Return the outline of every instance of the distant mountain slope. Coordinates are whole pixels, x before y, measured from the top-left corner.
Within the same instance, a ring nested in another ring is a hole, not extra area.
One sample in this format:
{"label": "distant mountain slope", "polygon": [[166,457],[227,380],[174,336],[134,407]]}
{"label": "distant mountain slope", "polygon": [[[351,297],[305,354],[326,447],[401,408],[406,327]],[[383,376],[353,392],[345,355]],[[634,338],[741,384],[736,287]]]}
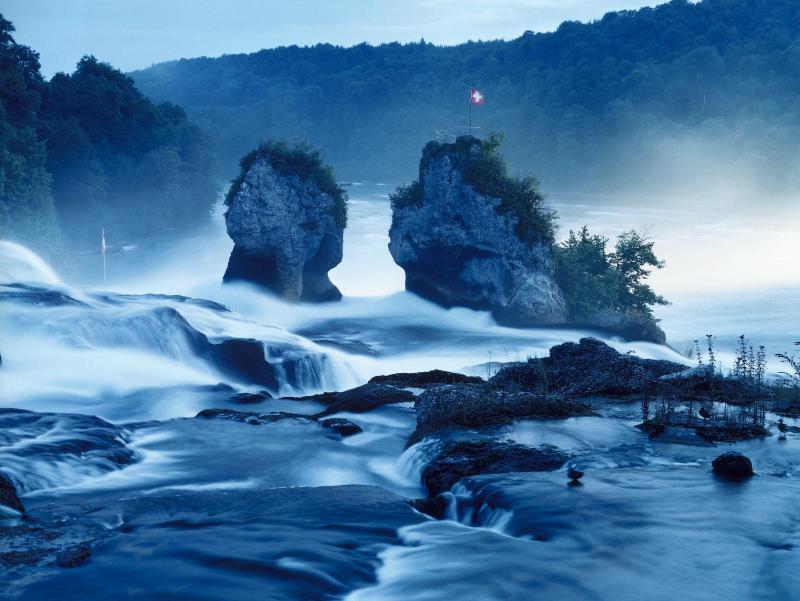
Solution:
{"label": "distant mountain slope", "polygon": [[506,132],[505,150],[513,170],[534,173],[549,190],[623,190],[658,193],[694,190],[734,193],[757,191],[781,192],[796,189],[800,181],[796,158],[800,143],[800,3],[796,0],[705,0],[697,4],[677,0],[657,7],[609,14],[590,25],[567,21],[551,34],[526,34],[512,41],[472,42],[453,47],[438,47],[430,44],[288,47],[217,58],[200,58],[159,64],[132,74],[138,87],[155,100],[177,102],[213,137],[227,174],[234,174],[235,161],[262,138],[305,138],[322,147],[339,176],[411,179],[420,150],[436,129],[466,123],[468,86],[474,85],[486,93],[486,106],[475,108],[475,122],[486,131],[499,130]]}

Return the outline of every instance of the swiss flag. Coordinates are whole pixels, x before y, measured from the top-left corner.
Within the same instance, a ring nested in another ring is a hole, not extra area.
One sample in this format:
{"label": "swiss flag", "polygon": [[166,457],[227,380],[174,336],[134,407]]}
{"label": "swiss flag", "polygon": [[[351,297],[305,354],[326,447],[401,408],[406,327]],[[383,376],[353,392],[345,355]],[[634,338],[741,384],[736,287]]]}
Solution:
{"label": "swiss flag", "polygon": [[475,105],[483,105],[485,101],[485,98],[482,92],[472,87],[470,98],[471,103]]}

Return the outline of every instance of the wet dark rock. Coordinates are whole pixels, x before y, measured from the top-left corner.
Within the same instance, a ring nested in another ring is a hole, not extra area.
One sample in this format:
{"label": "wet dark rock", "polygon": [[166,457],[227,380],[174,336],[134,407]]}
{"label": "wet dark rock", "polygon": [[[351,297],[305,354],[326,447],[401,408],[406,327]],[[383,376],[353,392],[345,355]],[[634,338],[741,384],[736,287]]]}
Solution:
{"label": "wet dark rock", "polygon": [[717,443],[731,443],[769,436],[769,432],[763,427],[757,425],[735,422],[729,423],[721,421],[702,421],[696,419],[689,425],[685,421],[668,424],[657,423],[652,420],[636,426],[636,427],[649,434],[649,439],[661,442],[702,446]]}
{"label": "wet dark rock", "polygon": [[658,389],[660,376],[688,370],[687,366],[670,361],[645,359],[632,355],[622,354],[603,342],[594,338],[583,338],[577,343],[569,342],[552,347],[547,358],[535,359],[500,370],[490,381],[493,385],[517,387],[538,392],[544,390],[553,393],[576,397],[599,396],[623,396],[655,393]]}
{"label": "wet dark rock", "polygon": [[242,381],[267,387],[272,390],[277,390],[279,385],[275,373],[274,367],[266,360],[264,346],[260,341],[249,339],[230,339],[214,344],[209,343],[207,354],[212,363],[228,374]]}
{"label": "wet dark rock", "polygon": [[735,480],[744,479],[754,475],[751,459],[738,452],[726,452],[712,461],[712,469],[715,474],[723,478]]}
{"label": "wet dark rock", "polygon": [[229,402],[240,405],[245,404],[257,404],[268,400],[272,400],[274,397],[266,391],[263,391],[258,393],[237,393],[229,398]]}
{"label": "wet dark rock", "polygon": [[0,471],[0,505],[11,509],[19,513],[25,514],[25,509],[18,495],[16,487],[9,477]]}
{"label": "wet dark rock", "polygon": [[385,383],[403,387],[412,387],[423,388],[431,385],[442,384],[481,384],[485,381],[481,378],[476,376],[469,376],[459,373],[445,371],[436,369],[431,371],[411,373],[399,373],[387,375],[376,376],[369,380],[370,383]]}
{"label": "wet dark rock", "polygon": [[274,165],[270,153],[259,148],[247,165],[243,160],[241,179],[237,183],[228,198],[229,207],[226,216],[227,232],[235,243],[224,277],[225,282],[240,280],[252,282],[291,302],[321,302],[340,300],[341,294],[328,278],[328,272],[342,261],[344,222],[336,217],[338,199],[332,194],[321,189],[314,179],[298,173],[290,173]]}
{"label": "wet dark rock", "polygon": [[320,420],[320,425],[334,432],[342,437],[348,437],[363,432],[362,428],[356,424],[346,419],[340,418],[331,418],[327,419]]}
{"label": "wet dark rock", "polygon": [[505,423],[517,418],[542,419],[555,419],[592,414],[591,407],[585,403],[560,397],[542,395],[530,392],[494,388],[485,385],[467,384],[433,386],[418,396],[415,401],[417,426],[408,443],[412,444],[431,434],[443,429],[452,427],[477,428]]}
{"label": "wet dark rock", "polygon": [[409,499],[408,502],[414,509],[435,519],[439,520],[444,519],[449,503],[448,498],[442,493],[432,497],[419,499]]}
{"label": "wet dark rock", "polygon": [[447,441],[441,445],[422,471],[422,481],[431,497],[447,491],[457,482],[465,477],[486,474],[517,472],[552,471],[560,468],[569,459],[566,454],[554,447],[546,446],[535,448],[508,441],[484,440]]}
{"label": "wet dark rock", "polygon": [[371,411],[381,406],[388,404],[407,402],[413,402],[416,397],[411,392],[388,384],[368,383],[356,388],[341,392],[329,392],[303,397],[287,397],[295,400],[314,401],[327,405],[326,409],[314,417],[322,417],[345,411],[347,412],[362,413]]}
{"label": "wet dark rock", "polygon": [[578,469],[573,465],[569,465],[567,473],[567,477],[572,481],[578,481],[584,476],[584,472]]}
{"label": "wet dark rock", "polygon": [[458,306],[491,311],[496,319],[505,325],[522,326],[562,323],[566,320],[565,300],[554,279],[554,259],[552,245],[545,238],[524,240],[518,235],[518,215],[507,206],[508,199],[487,196],[468,183],[469,166],[481,158],[481,140],[469,136],[460,138],[453,144],[430,143],[425,147],[420,165],[417,198],[394,204],[389,249],[394,260],[405,272],[407,290],[447,307]]}
{"label": "wet dark rock", "polygon": [[748,403],[759,397],[766,400],[772,398],[772,393],[763,387],[759,388],[742,379],[723,375],[717,372],[712,372],[706,364],[682,371],[661,376],[658,381],[658,391],[662,394],[668,394],[681,399],[689,399],[702,402]]}
{"label": "wet dark rock", "polygon": [[211,408],[200,411],[195,417],[205,419],[219,419],[251,424],[252,425],[260,425],[272,423],[289,419],[310,423],[314,421],[310,416],[285,412],[277,412],[265,413],[238,411],[237,410],[222,408]]}
{"label": "wet dark rock", "polygon": [[58,554],[56,560],[57,565],[63,568],[73,568],[78,567],[86,563],[91,558],[91,546],[85,542],[75,547],[70,548]]}

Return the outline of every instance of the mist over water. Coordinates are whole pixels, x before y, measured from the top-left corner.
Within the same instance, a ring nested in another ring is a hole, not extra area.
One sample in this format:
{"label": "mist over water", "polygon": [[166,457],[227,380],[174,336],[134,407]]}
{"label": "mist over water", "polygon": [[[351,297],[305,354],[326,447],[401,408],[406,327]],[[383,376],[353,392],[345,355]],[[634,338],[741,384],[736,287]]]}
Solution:
{"label": "mist over water", "polygon": [[[277,398],[251,407],[231,405],[232,393],[262,391],[209,359],[209,348],[228,339],[257,339],[276,370],[275,397],[357,387],[374,375],[436,368],[488,376],[503,362],[545,355],[552,345],[593,333],[583,330],[502,328],[486,313],[460,308],[444,309],[403,291],[403,274],[387,252],[391,185],[352,186],[343,262],[330,275],[345,297],[340,303],[290,306],[246,284],[221,285],[231,247],[220,211],[205,228],[187,237],[146,240],[109,252],[104,283],[100,254],[54,269],[24,247],[0,242],[0,464],[18,485],[26,506],[59,520],[67,507],[94,507],[85,515],[110,539],[75,581],[58,575],[32,586],[32,597],[99,595],[112,582],[150,597],[179,594],[186,582],[212,581],[211,597],[318,598],[421,600],[451,598],[524,599],[535,589],[550,599],[703,597],[705,582],[714,577],[724,599],[782,598],[799,585],[793,555],[800,533],[795,509],[800,448],[794,435],[781,442],[774,437],[738,446],[754,460],[759,476],[738,490],[709,478],[709,463],[721,449],[656,443],[632,427],[639,419],[637,404],[601,405],[598,416],[551,422],[520,422],[499,428],[494,437],[531,445],[554,444],[579,461],[588,474],[584,488],[566,488],[564,473],[495,475],[466,479],[451,491],[446,521],[429,520],[411,511],[402,499],[424,496],[419,474],[432,450],[425,442],[405,448],[416,419],[411,404],[384,407],[366,414],[338,414],[360,425],[364,432],[343,440],[303,417],[322,410],[320,403]],[[791,213],[760,219],[684,206],[657,209],[611,199],[553,196],[552,203],[561,215],[560,237],[584,224],[611,237],[631,227],[648,231],[667,267],[652,277],[655,289],[674,303],[658,312],[670,342],[679,352],[707,333],[717,334],[723,368],[731,365],[734,339],[742,332],[772,353],[790,349],[798,335],[796,309],[800,300],[800,275],[789,258],[798,249]],[[192,416],[209,407],[294,413],[296,417],[261,426]],[[621,351],[692,363],[672,348],[602,337]],[[122,569],[128,561],[149,575],[165,568],[138,548],[157,549],[169,562],[169,578],[142,578]],[[356,551],[342,563],[342,548]]]}

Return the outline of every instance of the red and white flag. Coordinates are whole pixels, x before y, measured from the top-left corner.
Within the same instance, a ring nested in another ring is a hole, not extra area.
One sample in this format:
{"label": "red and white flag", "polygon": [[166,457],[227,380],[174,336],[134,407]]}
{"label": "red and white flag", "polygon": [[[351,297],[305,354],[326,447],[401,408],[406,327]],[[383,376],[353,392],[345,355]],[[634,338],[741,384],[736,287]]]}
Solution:
{"label": "red and white flag", "polygon": [[474,88],[471,88],[470,102],[474,105],[483,105],[485,101],[485,98],[482,92]]}

